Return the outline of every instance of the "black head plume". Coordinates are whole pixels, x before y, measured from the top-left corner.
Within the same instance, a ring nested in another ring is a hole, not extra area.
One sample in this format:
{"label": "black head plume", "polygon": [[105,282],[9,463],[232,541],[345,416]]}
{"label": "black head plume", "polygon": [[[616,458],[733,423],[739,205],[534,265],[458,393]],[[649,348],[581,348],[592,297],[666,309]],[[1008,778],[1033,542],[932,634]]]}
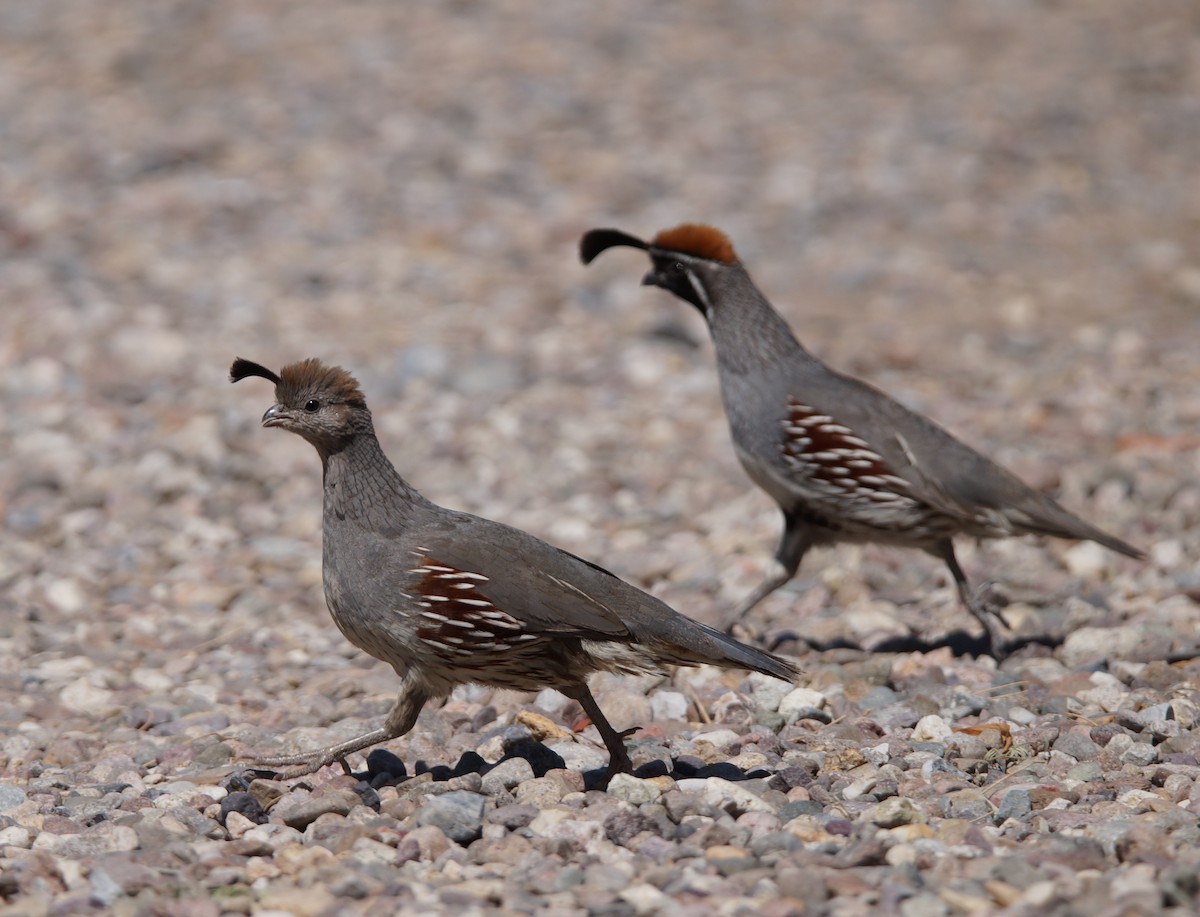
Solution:
{"label": "black head plume", "polygon": [[588,264],[601,253],[609,248],[617,246],[626,246],[646,250],[650,247],[646,242],[622,231],[610,228],[588,230],[582,237],[580,243],[580,256],[583,263]]}
{"label": "black head plume", "polygon": [[235,359],[230,369],[230,381],[235,383],[247,377],[256,376],[269,380],[277,386],[281,383],[280,377],[272,371],[261,365],[239,357]]}

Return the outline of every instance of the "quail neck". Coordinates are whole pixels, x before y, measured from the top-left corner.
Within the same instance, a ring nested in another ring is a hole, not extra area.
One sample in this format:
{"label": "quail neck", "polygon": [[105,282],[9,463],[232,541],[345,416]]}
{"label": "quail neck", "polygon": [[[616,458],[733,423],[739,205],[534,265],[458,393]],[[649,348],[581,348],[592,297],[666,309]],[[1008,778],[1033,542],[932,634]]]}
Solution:
{"label": "quail neck", "polygon": [[[796,358],[804,349],[780,314],[774,309],[757,288],[740,263],[708,267],[702,274],[711,292],[711,299],[720,305],[707,309],[705,315],[710,327],[719,367],[722,371],[739,375],[793,365]],[[745,308],[729,308],[727,303],[744,302]]]}
{"label": "quail neck", "polygon": [[369,428],[350,438],[340,450],[328,456],[324,462],[324,516],[326,524],[351,523],[376,531],[395,531],[402,528],[417,507],[428,502],[405,481],[386,456],[373,430]]}

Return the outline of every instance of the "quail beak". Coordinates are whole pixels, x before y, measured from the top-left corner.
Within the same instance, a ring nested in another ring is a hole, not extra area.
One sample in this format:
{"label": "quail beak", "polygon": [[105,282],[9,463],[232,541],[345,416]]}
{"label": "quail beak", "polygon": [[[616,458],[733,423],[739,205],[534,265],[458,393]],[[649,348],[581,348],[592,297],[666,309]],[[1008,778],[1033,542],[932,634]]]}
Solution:
{"label": "quail beak", "polygon": [[668,288],[662,276],[657,270],[650,270],[643,277],[641,283],[646,286],[655,286]]}
{"label": "quail beak", "polygon": [[261,422],[263,427],[272,427],[285,425],[290,419],[290,414],[283,405],[278,403],[271,406],[264,414]]}

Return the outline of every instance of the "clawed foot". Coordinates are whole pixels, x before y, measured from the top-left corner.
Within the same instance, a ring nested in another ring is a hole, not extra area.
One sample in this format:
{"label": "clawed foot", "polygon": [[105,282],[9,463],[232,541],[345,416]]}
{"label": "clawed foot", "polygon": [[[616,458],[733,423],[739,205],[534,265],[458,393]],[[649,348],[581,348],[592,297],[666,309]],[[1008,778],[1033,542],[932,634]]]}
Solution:
{"label": "clawed foot", "polygon": [[349,755],[393,738],[403,732],[378,729],[347,741],[310,752],[283,756],[251,757],[251,762],[268,767],[282,767],[287,768],[277,774],[277,779],[284,780],[292,779],[310,774],[328,765],[339,763],[347,775],[352,773],[345,760]]}
{"label": "clawed foot", "polygon": [[334,763],[340,764],[344,772],[348,775],[352,773],[344,755],[339,755],[328,749],[322,749],[314,752],[283,756],[252,756],[247,759],[254,768],[268,768],[274,771],[274,779],[284,781],[306,776]]}
{"label": "clawed foot", "polygon": [[624,742],[643,727],[639,726],[632,726],[616,733],[617,746],[609,746],[610,760],[603,781],[603,787],[607,787],[609,781],[618,773],[632,773],[633,769],[631,760]]}

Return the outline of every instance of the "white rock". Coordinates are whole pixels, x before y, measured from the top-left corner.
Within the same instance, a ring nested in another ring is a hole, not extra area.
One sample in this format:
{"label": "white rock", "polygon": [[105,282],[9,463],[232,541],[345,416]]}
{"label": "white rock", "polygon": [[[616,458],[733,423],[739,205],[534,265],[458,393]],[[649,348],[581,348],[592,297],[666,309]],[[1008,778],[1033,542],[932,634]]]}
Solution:
{"label": "white rock", "polygon": [[657,691],[649,699],[652,717],[656,721],[687,721],[690,704],[686,696],[681,693],[672,691]]}
{"label": "white rock", "polygon": [[723,749],[740,742],[740,736],[731,729],[716,729],[696,735],[692,740],[696,745],[707,744],[718,749]]}
{"label": "white rock", "polygon": [[877,778],[873,776],[853,781],[842,792],[843,799],[852,800],[859,798],[871,790],[877,782]]}
{"label": "white rock", "polygon": [[1125,625],[1116,627],[1082,627],[1068,634],[1061,649],[1061,659],[1063,664],[1069,667],[1076,667],[1099,659],[1129,656],[1138,648],[1144,638],[1144,629],[1139,625]]}
{"label": "white rock", "polygon": [[891,758],[889,745],[885,742],[873,747],[862,749],[862,753],[868,762],[878,767],[887,763]]}
{"label": "white rock", "polygon": [[654,782],[638,778],[628,774],[618,773],[611,779],[607,789],[608,795],[634,805],[639,805],[656,802],[662,795],[661,789]]}
{"label": "white rock", "polygon": [[529,824],[529,830],[538,836],[580,841],[584,843],[599,839],[603,832],[603,826],[597,821],[581,819],[578,812],[562,808],[554,808],[541,811]]}
{"label": "white rock", "polygon": [[764,801],[760,797],[736,783],[717,777],[710,777],[705,780],[704,798],[709,804],[728,810],[732,810],[732,814],[741,814],[745,812],[774,812],[774,808]]}
{"label": "white rock", "polygon": [[231,837],[236,839],[241,837],[256,826],[256,823],[252,821],[241,813],[235,810],[227,813],[225,826]]}
{"label": "white rock", "polygon": [[62,689],[59,694],[59,698],[64,707],[88,714],[101,714],[105,713],[113,708],[113,692],[106,688],[92,684],[86,676],[73,681]]}
{"label": "white rock", "polygon": [[926,715],[920,719],[914,728],[912,736],[913,741],[942,742],[951,737],[952,729],[939,715]]}
{"label": "white rock", "polygon": [[19,825],[13,825],[0,830],[0,848],[7,846],[23,848],[29,848],[32,842],[30,831],[26,828]]}
{"label": "white rock", "polygon": [[826,706],[827,700],[826,696],[820,692],[807,688],[794,688],[780,700],[777,711],[788,724],[794,723],[802,711],[809,709],[822,709]]}
{"label": "white rock", "polygon": [[83,589],[77,581],[72,579],[58,579],[51,582],[46,588],[45,593],[47,601],[57,609],[66,614],[77,614],[84,606],[86,599]]}
{"label": "white rock", "polygon": [[1127,807],[1143,810],[1164,804],[1165,800],[1161,796],[1145,790],[1131,789],[1117,797],[1117,802]]}
{"label": "white rock", "polygon": [[1015,705],[1009,708],[1008,719],[1015,724],[1026,726],[1031,724],[1037,719],[1037,715],[1027,708],[1019,705]]}
{"label": "white rock", "polygon": [[350,858],[359,863],[374,863],[386,866],[392,866],[396,863],[397,853],[396,849],[386,844],[368,837],[358,837],[351,848]]}
{"label": "white rock", "polygon": [[568,700],[565,695],[555,689],[547,688],[539,692],[534,699],[534,706],[545,713],[556,714],[564,707]]}
{"label": "white rock", "polygon": [[640,883],[625,889],[619,893],[619,897],[633,908],[637,915],[650,915],[666,913],[671,902],[667,895],[652,885],[644,883]]}
{"label": "white rock", "polygon": [[1155,543],[1150,550],[1152,561],[1160,570],[1172,570],[1177,568],[1184,562],[1186,551],[1182,541],[1175,539],[1168,539]]}
{"label": "white rock", "polygon": [[1120,708],[1128,696],[1128,689],[1114,676],[1106,672],[1093,672],[1089,678],[1094,687],[1079,692],[1077,696],[1082,702],[1096,704],[1109,713]]}
{"label": "white rock", "polygon": [[1097,579],[1107,566],[1110,560],[1107,550],[1095,542],[1086,541],[1077,543],[1065,551],[1063,555],[1063,562],[1072,575],[1086,579]]}
{"label": "white rock", "polygon": [[606,750],[582,743],[564,740],[547,744],[547,748],[562,758],[567,769],[583,772],[604,768],[608,766],[608,755]]}

